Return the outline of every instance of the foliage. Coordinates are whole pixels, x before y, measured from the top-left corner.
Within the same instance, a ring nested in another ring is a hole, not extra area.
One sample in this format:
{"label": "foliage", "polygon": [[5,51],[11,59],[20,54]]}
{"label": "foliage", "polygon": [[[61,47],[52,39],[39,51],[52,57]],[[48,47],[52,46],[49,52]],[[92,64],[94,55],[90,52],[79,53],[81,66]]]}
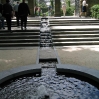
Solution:
{"label": "foliage", "polygon": [[[66,16],[72,16],[74,12],[74,8],[75,9],[72,5],[71,7],[67,7],[66,10]],[[61,8],[61,13],[63,16],[63,12]]]}
{"label": "foliage", "polygon": [[66,11],[66,15],[73,15],[74,11],[74,7],[67,7]]}
{"label": "foliage", "polygon": [[91,17],[99,19],[99,4],[92,6],[91,9]]}
{"label": "foliage", "polygon": [[[75,8],[76,7],[70,4],[70,0],[65,0],[66,8],[66,16],[67,16],[71,15],[69,16],[73,15]],[[62,16],[63,14],[62,9],[61,11]]]}
{"label": "foliage", "polygon": [[46,8],[47,6],[45,0],[39,0],[39,3],[38,0],[35,1],[36,3],[37,8],[39,6],[41,8]]}

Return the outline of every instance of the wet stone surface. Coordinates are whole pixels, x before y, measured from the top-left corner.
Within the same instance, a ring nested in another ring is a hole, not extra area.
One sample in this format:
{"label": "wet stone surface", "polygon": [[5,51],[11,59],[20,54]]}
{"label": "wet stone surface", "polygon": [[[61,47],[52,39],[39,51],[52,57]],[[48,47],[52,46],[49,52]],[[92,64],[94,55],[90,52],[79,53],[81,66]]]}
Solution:
{"label": "wet stone surface", "polygon": [[[45,99],[43,96],[43,98],[40,98],[39,96],[40,94],[38,92],[38,87],[41,87],[39,86],[44,85],[46,89],[46,93],[47,91],[49,95],[49,98],[45,98],[48,99],[99,99],[99,90],[95,87],[94,86],[89,84],[89,83],[79,80],[75,78],[69,77],[64,76],[66,75],[57,75],[56,70],[55,68],[46,68],[42,68],[42,72],[41,77],[35,77],[33,76],[29,77],[25,77],[17,79],[16,80],[12,82],[8,85],[3,88],[0,88],[0,99]],[[55,63],[51,63],[52,66],[53,64],[53,67],[55,67]],[[42,63],[42,65],[46,65],[47,67],[47,64]],[[41,93],[43,90],[42,88]]]}

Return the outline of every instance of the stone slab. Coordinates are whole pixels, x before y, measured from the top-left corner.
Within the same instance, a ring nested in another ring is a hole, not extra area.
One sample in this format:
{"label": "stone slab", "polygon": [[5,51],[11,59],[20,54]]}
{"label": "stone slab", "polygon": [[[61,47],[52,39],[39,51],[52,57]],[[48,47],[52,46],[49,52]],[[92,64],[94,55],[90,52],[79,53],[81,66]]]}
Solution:
{"label": "stone slab", "polygon": [[95,82],[99,83],[99,70],[91,69],[92,68],[82,67],[77,65],[65,64],[58,64],[56,65],[57,69],[57,72],[66,73],[71,73],[83,76],[95,81]]}
{"label": "stone slab", "polygon": [[45,49],[40,49],[39,52],[39,59],[57,59],[55,52],[53,48],[43,48]]}
{"label": "stone slab", "polygon": [[31,65],[27,66],[23,66],[25,67],[21,66],[17,68],[11,69],[6,71],[0,72],[0,84],[1,84],[6,81],[10,79],[12,79],[19,76],[25,75],[31,73],[39,73],[40,75],[41,71],[41,65]]}
{"label": "stone slab", "polygon": [[3,71],[18,67],[23,66],[23,67],[27,65],[28,66],[29,65],[36,64],[37,57],[38,55],[37,56],[38,52],[37,49],[39,48],[34,48],[28,49],[30,48],[26,49],[22,49],[18,48],[20,49],[10,49],[2,50],[4,49],[0,50],[0,72]]}
{"label": "stone slab", "polygon": [[58,54],[58,56],[60,60],[61,64],[68,64],[77,65],[82,67],[85,66],[85,67],[94,69],[99,70],[99,46],[80,46],[82,47],[78,46],[73,46],[67,47],[63,46],[65,47],[58,48],[60,47],[56,48],[56,50]]}

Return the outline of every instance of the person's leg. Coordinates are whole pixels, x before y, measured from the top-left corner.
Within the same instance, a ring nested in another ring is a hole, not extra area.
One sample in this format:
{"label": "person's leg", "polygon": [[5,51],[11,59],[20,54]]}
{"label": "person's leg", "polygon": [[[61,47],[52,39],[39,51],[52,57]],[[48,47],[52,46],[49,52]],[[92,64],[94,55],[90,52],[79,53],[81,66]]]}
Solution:
{"label": "person's leg", "polygon": [[81,17],[84,11],[84,6],[82,6],[82,9],[80,13],[79,17]]}
{"label": "person's leg", "polygon": [[65,16],[66,10],[63,11],[64,16]]}
{"label": "person's leg", "polygon": [[4,18],[2,18],[1,21],[1,26],[4,30],[5,29],[4,24],[5,26],[4,22]]}
{"label": "person's leg", "polygon": [[1,28],[1,23],[2,23],[0,19],[0,30]]}
{"label": "person's leg", "polygon": [[23,30],[23,18],[25,17],[21,16],[21,30]]}
{"label": "person's leg", "polygon": [[19,27],[19,17],[18,12],[15,12],[16,15],[17,27]]}
{"label": "person's leg", "polygon": [[87,15],[87,10],[86,5],[84,10],[85,14],[85,18]]}
{"label": "person's leg", "polygon": [[85,11],[85,16],[86,18],[87,14]]}
{"label": "person's leg", "polygon": [[9,16],[8,19],[8,30],[11,31],[11,16]]}
{"label": "person's leg", "polygon": [[63,17],[64,15],[64,10],[63,12]]}
{"label": "person's leg", "polygon": [[27,16],[24,16],[24,26],[26,30],[27,22]]}
{"label": "person's leg", "polygon": [[8,16],[4,17],[6,18],[7,27],[8,29]]}
{"label": "person's leg", "polygon": [[19,28],[19,16],[17,16],[17,25]]}

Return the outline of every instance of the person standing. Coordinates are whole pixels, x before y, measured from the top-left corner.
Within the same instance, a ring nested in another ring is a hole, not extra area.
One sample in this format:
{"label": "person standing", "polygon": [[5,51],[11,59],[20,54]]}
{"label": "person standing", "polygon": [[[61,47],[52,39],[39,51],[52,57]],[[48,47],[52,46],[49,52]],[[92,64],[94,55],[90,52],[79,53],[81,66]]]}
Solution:
{"label": "person standing", "polygon": [[83,12],[85,16],[86,18],[87,12],[87,8],[85,8],[89,5],[87,3],[86,5],[86,0],[83,0],[82,5],[82,11],[79,16],[80,17],[81,17]]}
{"label": "person standing", "polygon": [[3,6],[0,2],[0,12],[2,15]]}
{"label": "person standing", "polygon": [[3,6],[3,15],[6,19],[8,30],[9,31],[11,31],[11,20],[13,11],[12,7],[9,2],[11,1],[7,0],[6,1],[6,2]]}
{"label": "person standing", "polygon": [[14,7],[15,14],[17,23],[17,27],[19,27],[19,19],[18,10],[19,2],[17,2],[17,3]]}
{"label": "person standing", "polygon": [[66,13],[66,5],[65,2],[62,6],[63,14],[64,17]]}
{"label": "person standing", "polygon": [[0,26],[0,30],[1,28],[5,29],[4,24],[4,17],[2,16],[3,6],[0,2],[0,19],[1,21]]}
{"label": "person standing", "polygon": [[1,28],[5,29],[4,24],[4,16],[3,18],[2,13],[0,13],[0,21],[1,19],[0,26],[0,30]]}
{"label": "person standing", "polygon": [[22,0],[22,3],[19,4],[18,11],[19,16],[21,19],[21,30],[23,30],[23,24],[24,22],[24,27],[26,31],[27,22],[27,18],[28,14],[30,15],[30,11],[28,6],[25,2],[25,0]]}

